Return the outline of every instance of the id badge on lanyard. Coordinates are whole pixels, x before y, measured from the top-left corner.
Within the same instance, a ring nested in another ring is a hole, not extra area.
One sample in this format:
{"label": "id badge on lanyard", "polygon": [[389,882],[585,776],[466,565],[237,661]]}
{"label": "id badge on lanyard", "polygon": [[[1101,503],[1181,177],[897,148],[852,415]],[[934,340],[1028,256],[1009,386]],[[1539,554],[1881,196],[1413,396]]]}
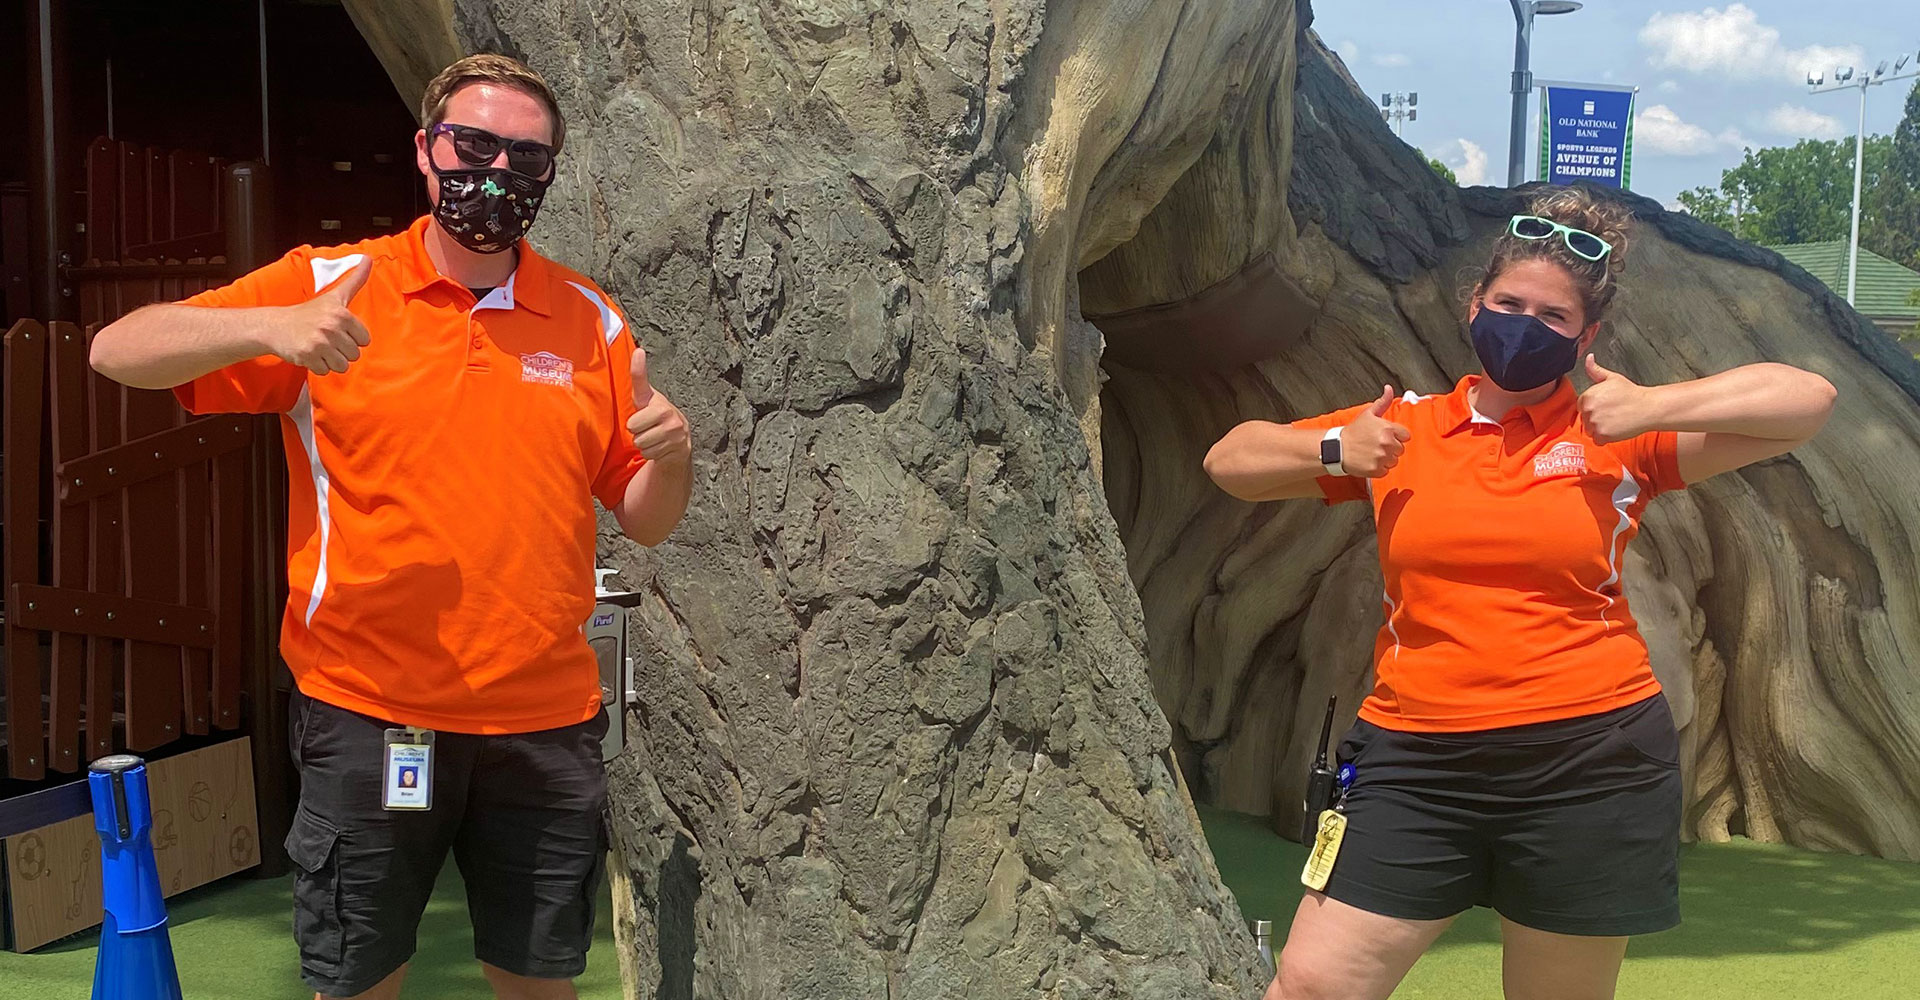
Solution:
{"label": "id badge on lanyard", "polygon": [[431,808],[432,800],[434,731],[410,728],[385,729],[382,808],[391,811],[398,810],[425,811]]}

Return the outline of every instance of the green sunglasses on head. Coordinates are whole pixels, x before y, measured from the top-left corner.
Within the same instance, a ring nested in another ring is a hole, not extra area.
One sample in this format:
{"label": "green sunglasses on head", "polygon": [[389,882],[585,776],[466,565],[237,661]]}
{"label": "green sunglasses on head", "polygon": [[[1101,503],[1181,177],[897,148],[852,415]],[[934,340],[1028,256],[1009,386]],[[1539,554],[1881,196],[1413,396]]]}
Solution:
{"label": "green sunglasses on head", "polygon": [[1531,215],[1516,215],[1510,220],[1509,231],[1513,236],[1528,240],[1544,240],[1560,234],[1571,252],[1589,261],[1601,261],[1609,255],[1613,248],[1610,244],[1591,233],[1564,225],[1542,217]]}

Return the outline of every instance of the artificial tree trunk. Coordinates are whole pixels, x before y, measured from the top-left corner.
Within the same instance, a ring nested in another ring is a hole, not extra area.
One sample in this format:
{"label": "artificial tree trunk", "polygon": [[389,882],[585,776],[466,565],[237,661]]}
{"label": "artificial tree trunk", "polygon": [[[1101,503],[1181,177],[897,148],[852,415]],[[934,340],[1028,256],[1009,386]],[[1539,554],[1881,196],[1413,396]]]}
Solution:
{"label": "artificial tree trunk", "polygon": [[[1220,883],[1189,800],[1195,797],[1297,823],[1299,779],[1328,692],[1350,713],[1363,691],[1381,584],[1364,512],[1233,502],[1204,481],[1199,456],[1236,419],[1311,414],[1370,397],[1385,380],[1432,392],[1471,367],[1457,285],[1513,205],[1505,193],[1447,187],[1398,139],[1309,30],[1306,4],[1269,0],[899,0],[348,0],[349,9],[409,99],[454,45],[519,55],[552,79],[570,119],[567,152],[536,234],[542,248],[597,278],[622,304],[657,378],[694,425],[697,481],[689,518],[665,545],[643,552],[608,534],[603,555],[643,591],[634,744],[613,771],[624,964],[640,995],[667,997],[1253,997],[1262,979],[1239,911]],[[1774,356],[1826,372],[1844,392],[1834,430],[1801,454],[1656,504],[1630,566],[1630,589],[1688,735],[1693,831],[1920,857],[1920,696],[1901,657],[1920,649],[1915,566],[1920,374],[1857,317],[1778,259],[1636,200],[1644,224],[1607,356],[1618,370],[1654,382]]]}
{"label": "artificial tree trunk", "polygon": [[[1081,304],[1110,338],[1103,439],[1107,490],[1145,611],[1155,687],[1197,800],[1275,816],[1276,830],[1298,829],[1300,792],[1325,698],[1336,694],[1348,719],[1372,682],[1366,664],[1384,615],[1372,525],[1363,505],[1245,504],[1220,494],[1197,470],[1207,447],[1238,420],[1307,417],[1376,396],[1382,384],[1442,393],[1477,365],[1464,331],[1465,296],[1509,216],[1524,209],[1524,192],[1452,188],[1426,167],[1423,154],[1398,142],[1331,53],[1304,35],[1296,84],[1289,216],[1267,262],[1207,251],[1223,241],[1174,224],[1181,218],[1247,219],[1230,199],[1210,211],[1187,204],[1081,275]],[[1776,255],[1644,199],[1620,196],[1637,216],[1619,298],[1596,350],[1604,363],[1644,384],[1675,382],[1758,361],[1783,361],[1825,374],[1841,392],[1836,416],[1820,438],[1789,455],[1654,501],[1628,557],[1625,585],[1683,734],[1688,837],[1723,841],[1733,834],[1820,849],[1920,860],[1920,430],[1920,365],[1823,285]],[[1270,343],[1218,337],[1219,316],[1263,268],[1303,304],[1267,327]],[[1152,289],[1142,278],[1211,260],[1213,284]]]}

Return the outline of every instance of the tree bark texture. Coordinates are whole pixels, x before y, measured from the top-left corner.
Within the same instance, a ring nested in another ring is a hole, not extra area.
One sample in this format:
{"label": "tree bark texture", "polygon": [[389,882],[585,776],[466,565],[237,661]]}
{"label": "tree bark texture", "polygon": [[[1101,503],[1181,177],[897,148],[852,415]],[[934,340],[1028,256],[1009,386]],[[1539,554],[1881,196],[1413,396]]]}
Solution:
{"label": "tree bark texture", "polygon": [[[1195,328],[1164,291],[1142,300],[1136,275],[1167,272],[1156,260],[1191,260],[1193,239],[1154,239],[1154,216],[1133,242],[1081,274],[1081,302],[1100,306],[1095,324],[1166,339],[1134,366],[1110,358],[1103,400],[1105,483],[1147,618],[1154,686],[1198,800],[1274,816],[1276,830],[1298,830],[1301,789],[1326,698],[1336,694],[1348,720],[1371,683],[1367,663],[1384,613],[1372,524],[1362,505],[1242,504],[1215,490],[1198,469],[1207,446],[1239,420],[1301,418],[1374,397],[1382,384],[1441,393],[1477,365],[1464,330],[1465,295],[1524,193],[1449,187],[1395,138],[1327,49],[1302,36],[1289,207],[1293,226],[1272,248],[1279,272],[1307,302],[1288,341],[1254,361],[1210,352],[1210,328]],[[1716,842],[1734,834],[1822,849],[1920,860],[1920,477],[1920,366],[1825,287],[1776,255],[1631,194],[1620,196],[1639,217],[1620,297],[1597,349],[1602,361],[1642,383],[1676,382],[1756,361],[1779,360],[1825,374],[1841,391],[1837,414],[1819,439],[1789,455],[1655,501],[1628,556],[1626,587],[1683,734],[1688,836]],[[1191,304],[1232,281],[1179,289]],[[1229,224],[1245,213],[1211,214]]]}
{"label": "tree bark texture", "polygon": [[[1259,812],[1297,829],[1301,779],[1328,693],[1352,716],[1380,615],[1378,560],[1364,510],[1233,502],[1201,475],[1204,449],[1238,419],[1316,414],[1398,385],[1441,390],[1475,363],[1461,324],[1463,278],[1516,203],[1508,192],[1447,187],[1402,143],[1310,30],[1305,0],[898,0],[347,0],[405,97],[456,47],[516,54],[552,79],[569,117],[569,147],[536,233],[541,248],[594,276],[620,300],[662,386],[694,425],[697,480],[691,514],[667,544],[644,552],[603,531],[603,560],[643,592],[634,740],[614,769],[615,832],[634,901],[627,973],[641,995],[668,998],[1253,998],[1263,983],[1241,915],[1218,878],[1190,800]],[[1920,858],[1920,593],[1913,537],[1920,522],[1920,370],[1829,293],[1780,259],[1628,195],[1641,220],[1632,274],[1601,354],[1639,381],[1669,381],[1769,357],[1818,369],[1843,391],[1835,425],[1809,449],[1657,503],[1632,554],[1628,586],[1686,735],[1690,832],[1712,840],[1733,832],[1825,848]]]}

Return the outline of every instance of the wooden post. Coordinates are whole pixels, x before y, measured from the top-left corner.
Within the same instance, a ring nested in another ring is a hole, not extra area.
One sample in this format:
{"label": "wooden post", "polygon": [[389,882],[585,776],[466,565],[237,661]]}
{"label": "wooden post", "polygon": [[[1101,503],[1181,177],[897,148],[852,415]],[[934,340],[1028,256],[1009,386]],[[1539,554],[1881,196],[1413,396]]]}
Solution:
{"label": "wooden post", "polygon": [[34,781],[45,776],[47,744],[42,721],[42,662],[37,631],[22,625],[17,586],[40,584],[39,547],[40,494],[43,478],[42,433],[47,331],[38,321],[22,320],[9,329],[4,341],[5,412],[4,423],[4,521],[5,529],[4,588],[7,611],[5,627],[8,773],[15,778]]}

